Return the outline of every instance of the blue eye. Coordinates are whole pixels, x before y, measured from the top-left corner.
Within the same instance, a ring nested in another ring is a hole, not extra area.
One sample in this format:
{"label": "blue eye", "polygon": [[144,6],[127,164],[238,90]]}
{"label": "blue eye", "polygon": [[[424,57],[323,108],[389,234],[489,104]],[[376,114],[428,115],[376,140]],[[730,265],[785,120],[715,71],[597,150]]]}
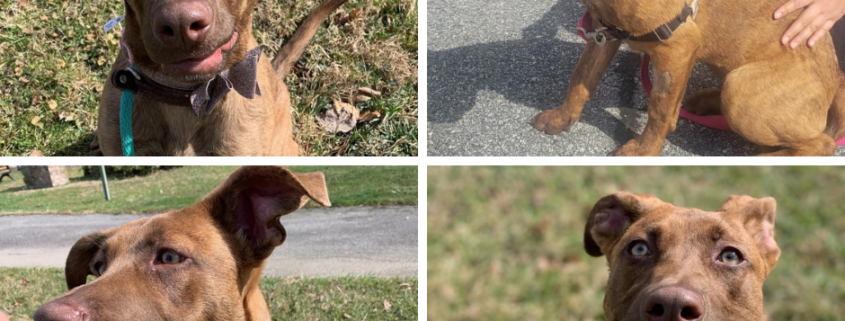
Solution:
{"label": "blue eye", "polygon": [[741,255],[738,250],[732,248],[728,248],[722,252],[719,256],[718,260],[724,263],[732,265],[736,265],[742,263],[743,259]]}
{"label": "blue eye", "polygon": [[100,276],[106,271],[106,264],[103,262],[96,262],[94,265],[95,276],[99,277]]}
{"label": "blue eye", "polygon": [[644,241],[639,240],[634,242],[633,242],[631,246],[630,247],[630,253],[635,256],[645,256],[651,254],[651,251],[648,246]]}
{"label": "blue eye", "polygon": [[159,258],[162,263],[165,264],[178,264],[182,262],[183,260],[182,256],[177,253],[173,251],[168,250],[163,252],[162,253]]}

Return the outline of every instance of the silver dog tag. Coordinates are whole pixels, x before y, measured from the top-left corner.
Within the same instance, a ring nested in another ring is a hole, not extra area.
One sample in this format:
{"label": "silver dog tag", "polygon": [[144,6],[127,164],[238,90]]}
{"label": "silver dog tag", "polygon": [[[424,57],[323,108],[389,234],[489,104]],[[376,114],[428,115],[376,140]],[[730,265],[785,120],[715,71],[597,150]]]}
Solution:
{"label": "silver dog tag", "polygon": [[597,30],[588,32],[583,27],[578,27],[575,29],[585,35],[588,40],[596,43],[599,47],[603,47],[606,43],[608,38],[604,31],[607,28],[601,28]]}

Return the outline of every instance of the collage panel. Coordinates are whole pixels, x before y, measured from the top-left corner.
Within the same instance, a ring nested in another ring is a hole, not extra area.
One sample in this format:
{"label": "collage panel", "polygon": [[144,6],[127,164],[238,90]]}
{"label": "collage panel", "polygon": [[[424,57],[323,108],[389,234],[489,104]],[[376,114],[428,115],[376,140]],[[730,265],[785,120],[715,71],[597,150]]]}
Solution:
{"label": "collage panel", "polygon": [[249,0],[139,0],[119,1],[97,0],[0,0],[0,68],[5,74],[0,80],[0,156],[418,156],[418,9],[416,0]]}
{"label": "collage panel", "polygon": [[427,172],[428,251],[427,288],[428,320],[839,320],[845,311],[842,300],[845,289],[845,246],[845,218],[841,215],[845,193],[845,171],[840,167],[656,167],[428,167]]}
{"label": "collage panel", "polygon": [[750,1],[720,0],[675,0],[655,1],[621,0],[527,0],[515,6],[503,1],[469,0],[428,0],[427,39],[427,147],[429,156],[747,156],[754,155],[789,156],[845,156],[845,86],[841,70],[845,56],[845,23],[839,21],[845,13],[845,2],[838,0],[772,0]]}
{"label": "collage panel", "polygon": [[85,320],[414,320],[418,319],[418,221],[418,174],[416,166],[367,167],[325,166],[13,166],[0,169],[0,320],[76,321]]}

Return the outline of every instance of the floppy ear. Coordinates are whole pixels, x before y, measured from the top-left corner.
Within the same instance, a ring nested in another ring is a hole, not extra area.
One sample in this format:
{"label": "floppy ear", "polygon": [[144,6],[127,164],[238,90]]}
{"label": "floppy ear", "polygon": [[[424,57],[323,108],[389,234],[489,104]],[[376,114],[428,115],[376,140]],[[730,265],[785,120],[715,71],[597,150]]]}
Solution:
{"label": "floppy ear", "polygon": [[625,192],[619,192],[601,198],[594,206],[589,215],[584,234],[584,244],[586,252],[592,256],[597,257],[609,252],[616,242],[632,224],[650,211],[667,204],[652,195],[642,194],[633,194]]}
{"label": "floppy ear", "polygon": [[71,249],[66,260],[65,273],[68,290],[70,290],[86,283],[88,275],[92,275],[90,264],[99,250],[102,243],[108,236],[109,230],[90,233],[84,236],[77,241]]}
{"label": "floppy ear", "polygon": [[270,255],[275,247],[282,244],[286,237],[286,231],[279,221],[279,217],[294,212],[306,204],[309,198],[324,206],[331,206],[323,173],[294,174],[284,167],[242,167],[234,172],[227,180],[204,200],[208,207],[208,212],[241,246],[241,258],[245,261],[261,261]]}
{"label": "floppy ear", "polygon": [[719,210],[735,217],[739,219],[745,229],[754,239],[758,248],[770,271],[774,268],[781,252],[774,238],[774,229],[776,214],[776,202],[774,198],[768,197],[758,199],[748,196],[740,196],[732,195],[723,203]]}

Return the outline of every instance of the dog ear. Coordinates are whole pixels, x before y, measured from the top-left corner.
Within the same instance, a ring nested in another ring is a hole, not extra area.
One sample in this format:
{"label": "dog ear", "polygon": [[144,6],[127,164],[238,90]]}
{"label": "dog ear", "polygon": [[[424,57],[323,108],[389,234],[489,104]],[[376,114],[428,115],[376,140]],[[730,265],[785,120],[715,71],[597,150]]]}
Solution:
{"label": "dog ear", "polygon": [[725,201],[719,209],[720,212],[725,212],[738,218],[748,233],[753,237],[762,256],[766,262],[770,271],[774,268],[781,252],[774,238],[774,229],[776,214],[776,202],[774,198],[768,197],[758,199],[748,196],[740,196],[732,195]]}
{"label": "dog ear", "polygon": [[594,206],[589,215],[584,234],[584,244],[586,252],[592,256],[598,257],[606,253],[614,246],[616,242],[633,223],[649,212],[658,207],[666,204],[654,196],[645,194],[633,194],[625,192],[619,192],[601,198]]}
{"label": "dog ear", "polygon": [[90,265],[104,240],[107,238],[111,230],[92,232],[84,236],[77,241],[72,247],[66,260],[65,273],[68,290],[70,290],[86,283],[88,275],[93,275]]}
{"label": "dog ear", "polygon": [[282,244],[286,237],[286,231],[279,221],[279,217],[294,212],[306,204],[309,198],[324,206],[331,206],[323,173],[294,174],[284,167],[242,167],[231,174],[227,181],[206,197],[205,202],[209,208],[208,213],[230,233],[241,246],[241,259],[259,261],[266,259],[275,247]]}

